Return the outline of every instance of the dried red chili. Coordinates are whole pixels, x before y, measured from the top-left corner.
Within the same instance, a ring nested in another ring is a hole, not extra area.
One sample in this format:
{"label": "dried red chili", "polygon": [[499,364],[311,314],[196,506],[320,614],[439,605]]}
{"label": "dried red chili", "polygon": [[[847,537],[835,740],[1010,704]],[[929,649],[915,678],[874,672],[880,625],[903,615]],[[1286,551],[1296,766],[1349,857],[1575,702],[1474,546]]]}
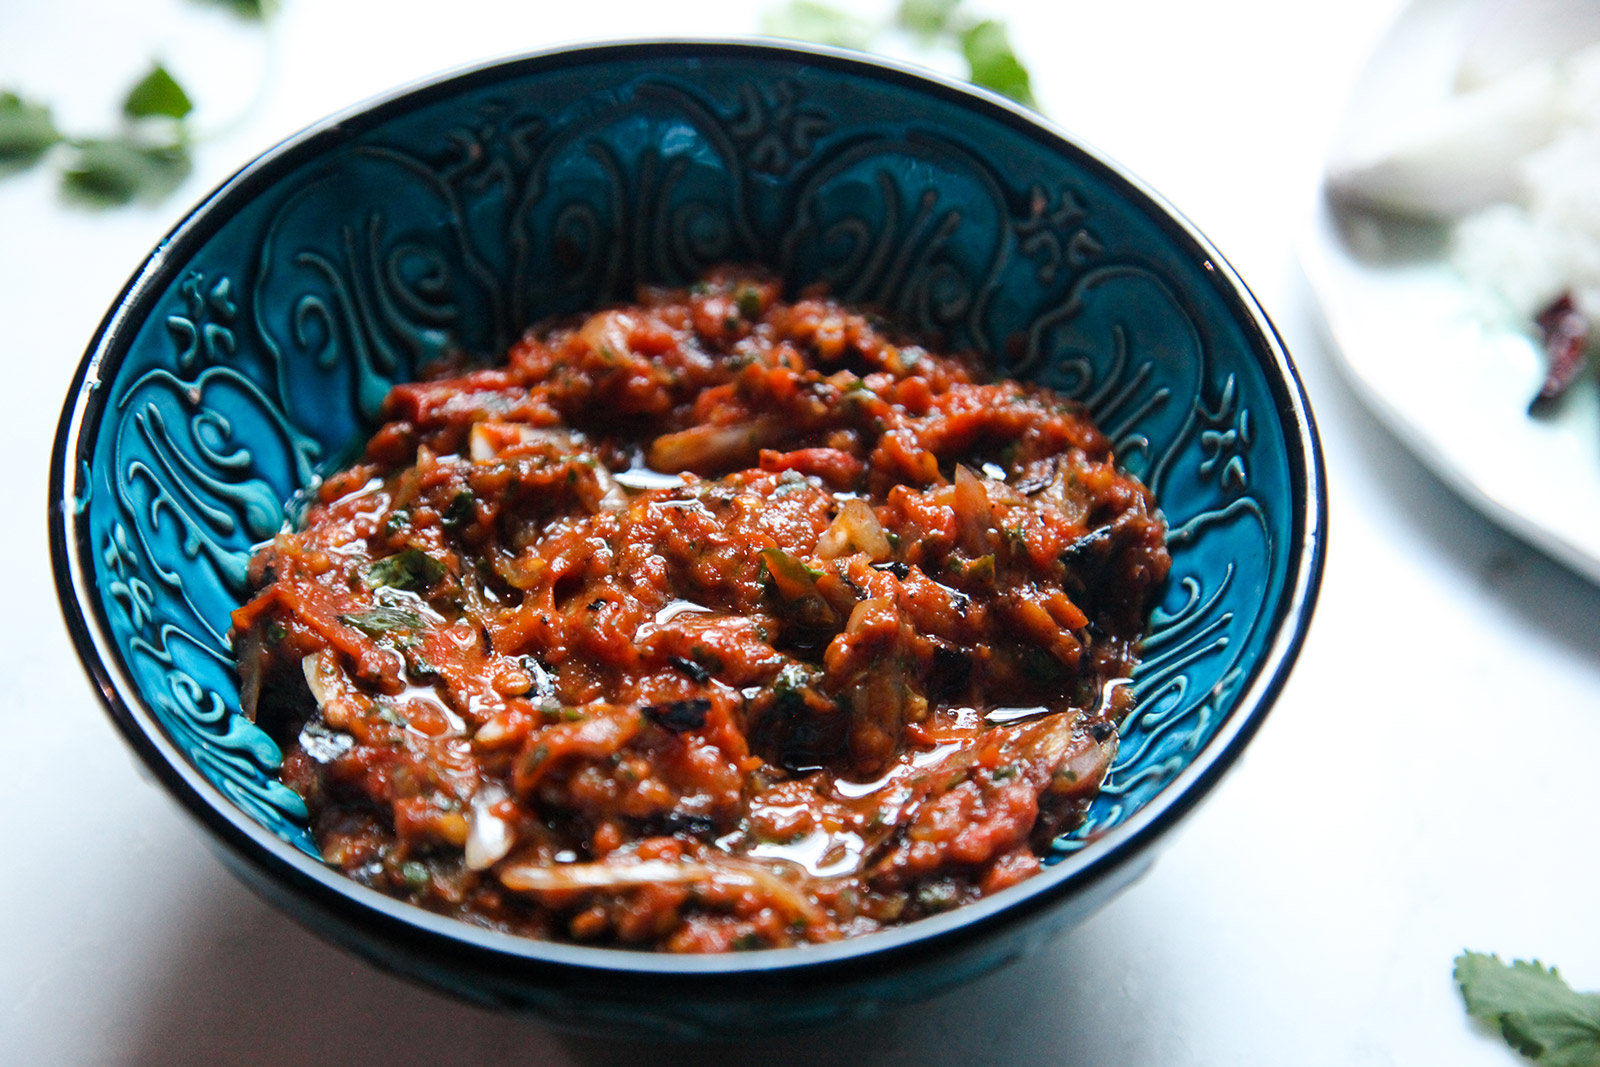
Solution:
{"label": "dried red chili", "polygon": [[1577,307],[1570,292],[1565,292],[1538,314],[1535,321],[1547,359],[1547,372],[1539,392],[1530,404],[1530,414],[1539,412],[1561,397],[1582,374],[1587,366],[1587,354],[1590,325],[1587,317]]}

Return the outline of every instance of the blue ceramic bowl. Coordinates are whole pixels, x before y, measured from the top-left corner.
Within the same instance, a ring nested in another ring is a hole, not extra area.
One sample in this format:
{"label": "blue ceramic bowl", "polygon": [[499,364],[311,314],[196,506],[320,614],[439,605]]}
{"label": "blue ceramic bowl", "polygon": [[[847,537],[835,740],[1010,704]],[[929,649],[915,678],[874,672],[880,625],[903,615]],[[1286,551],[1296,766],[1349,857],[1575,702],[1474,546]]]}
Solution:
{"label": "blue ceramic bowl", "polygon": [[[861,1016],[988,971],[1081,919],[1145,870],[1160,839],[1212,788],[1262,722],[1299,649],[1320,575],[1325,520],[1322,476],[1311,414],[1285,350],[1250,293],[1196,230],[1122,169],[998,96],[838,51],[771,44],[672,42],[579,47],[493,63],[395,94],[314,127],[252,162],[183,219],[138,270],[91,342],[62,414],[51,479],[51,544],[61,603],[85,666],[123,735],[244,880],[305,924],[381,965],[480,1003],[541,1011],[564,1024],[635,1033],[723,1034]],[[244,599],[250,549],[293,519],[292,500],[365,440],[389,386],[449,349],[499,355],[530,322],[630,295],[638,282],[693,280],[709,264],[766,263],[796,286],[815,281],[986,357],[998,373],[1045,383],[1084,400],[1129,467],[1155,489],[1171,527],[1172,576],[1135,682],[1140,705],[1125,724],[1121,755],[1085,826],[1058,841],[1041,876],[963,909],[841,944],[697,958],[537,942],[475,929],[364,889],[318,862],[299,798],[276,780],[279,749],[241,714],[227,616]]]}

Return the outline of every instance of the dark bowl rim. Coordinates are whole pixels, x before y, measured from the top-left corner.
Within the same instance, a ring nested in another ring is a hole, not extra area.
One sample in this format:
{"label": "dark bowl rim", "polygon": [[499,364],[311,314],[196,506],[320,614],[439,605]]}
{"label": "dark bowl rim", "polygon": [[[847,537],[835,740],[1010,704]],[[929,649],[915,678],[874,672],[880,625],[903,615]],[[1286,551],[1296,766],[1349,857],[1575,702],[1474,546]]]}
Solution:
{"label": "dark bowl rim", "polygon": [[[545,966],[607,975],[700,980],[813,977],[852,966],[888,970],[1020,921],[1121,868],[1141,855],[1209,793],[1255,734],[1281,691],[1309,628],[1323,568],[1327,515],[1324,467],[1310,405],[1284,343],[1253,294],[1210,242],[1172,205],[1105,154],[1009,99],[921,68],[844,49],[767,38],[683,38],[571,44],[494,58],[418,80],[336,113],[287,138],[247,163],[182,216],[128,281],[95,331],[70,386],[55,436],[49,478],[49,542],[59,605],[85,671],[118,730],[169,794],[237,857],[330,916],[390,939],[423,939],[428,950],[498,966]],[[111,641],[101,606],[83,594],[92,584],[92,548],[77,520],[87,461],[83,429],[102,414],[104,371],[115,372],[157,299],[196,250],[258,193],[304,163],[369,127],[482,85],[566,68],[650,56],[767,58],[809,64],[895,84],[982,114],[1087,167],[1146,203],[1146,216],[1201,267],[1248,334],[1273,396],[1287,448],[1293,507],[1288,568],[1276,611],[1268,623],[1269,642],[1245,679],[1227,721],[1187,766],[1136,814],[1037,876],[999,894],[918,922],[833,944],[707,956],[681,956],[535,940],[477,928],[369,890],[332,871],[255,822],[189,764],[152,716]]]}

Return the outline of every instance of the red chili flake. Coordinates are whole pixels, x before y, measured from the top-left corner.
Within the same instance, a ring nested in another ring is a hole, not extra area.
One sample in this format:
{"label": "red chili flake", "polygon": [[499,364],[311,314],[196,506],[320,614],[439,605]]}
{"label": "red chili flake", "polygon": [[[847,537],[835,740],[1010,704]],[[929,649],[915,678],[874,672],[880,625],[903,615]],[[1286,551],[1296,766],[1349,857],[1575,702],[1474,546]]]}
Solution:
{"label": "red chili flake", "polygon": [[1544,309],[1535,319],[1548,360],[1547,376],[1538,394],[1530,404],[1530,412],[1537,412],[1547,407],[1567,390],[1586,368],[1589,327],[1588,318],[1577,309],[1570,292],[1566,292]]}

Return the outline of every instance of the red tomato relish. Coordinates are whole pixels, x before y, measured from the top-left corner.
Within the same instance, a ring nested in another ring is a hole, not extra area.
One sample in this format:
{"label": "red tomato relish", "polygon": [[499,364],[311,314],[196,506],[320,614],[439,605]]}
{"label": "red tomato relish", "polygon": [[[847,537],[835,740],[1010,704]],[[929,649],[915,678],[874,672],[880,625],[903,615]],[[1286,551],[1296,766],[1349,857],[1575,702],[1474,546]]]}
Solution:
{"label": "red tomato relish", "polygon": [[277,536],[252,561],[257,596],[233,615],[246,710],[285,744],[284,780],[304,797],[324,860],[361,883],[463,921],[531,937],[698,953],[830,941],[947,910],[1029,878],[1050,838],[1078,823],[1114,756],[1140,633],[1169,566],[1163,523],[1145,486],[1115,468],[1109,442],[1077,405],[1039,387],[985,380],[975,363],[908,344],[879,319],[813,294],[786,304],[775,281],[749,272],[719,271],[689,290],[645,289],[638,304],[532,330],[495,369],[453,369],[393,390],[362,461],[325,481],[301,529]]}

